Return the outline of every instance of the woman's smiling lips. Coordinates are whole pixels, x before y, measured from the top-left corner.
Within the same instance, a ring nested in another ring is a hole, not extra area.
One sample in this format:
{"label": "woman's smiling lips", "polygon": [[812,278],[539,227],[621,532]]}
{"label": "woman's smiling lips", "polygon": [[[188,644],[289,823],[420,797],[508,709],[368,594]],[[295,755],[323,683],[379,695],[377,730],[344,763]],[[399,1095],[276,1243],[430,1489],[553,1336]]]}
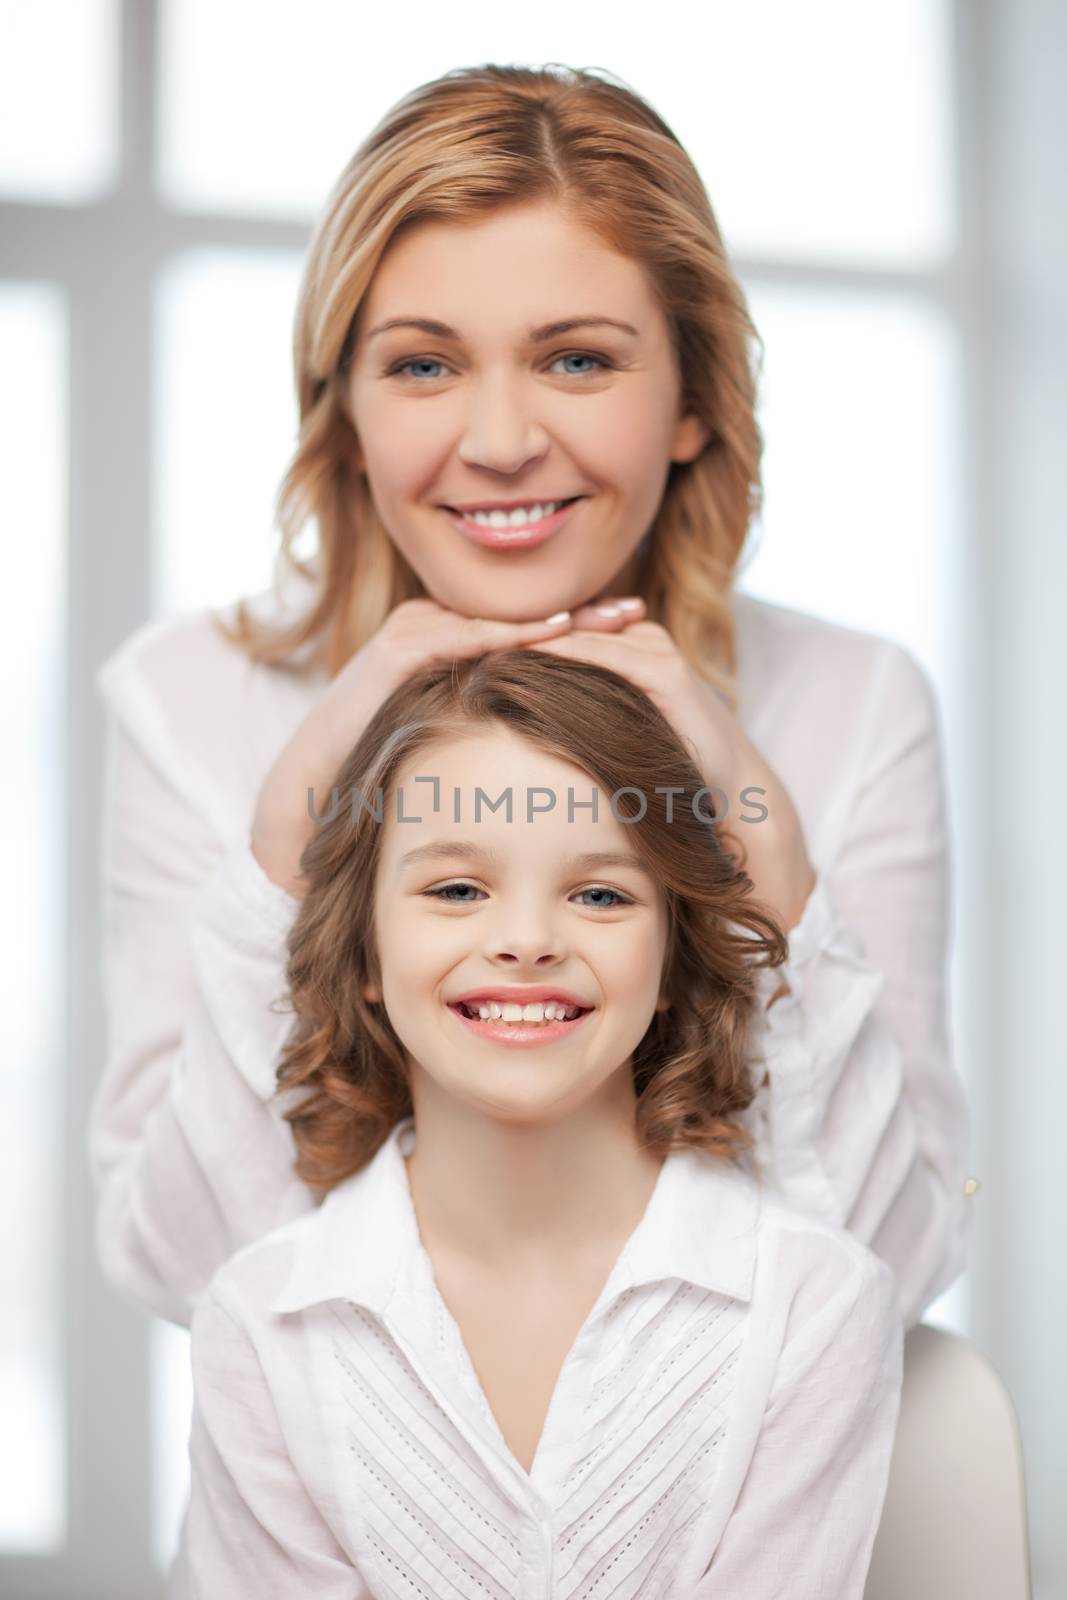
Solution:
{"label": "woman's smiling lips", "polygon": [[[492,527],[478,524],[449,505],[441,507],[454,527],[472,542],[488,548],[506,550],[525,550],[540,544],[553,536],[568,518],[576,505],[587,497],[581,496],[569,499],[555,511],[535,522],[516,526]],[[550,502],[542,501],[524,504],[545,504]]]}

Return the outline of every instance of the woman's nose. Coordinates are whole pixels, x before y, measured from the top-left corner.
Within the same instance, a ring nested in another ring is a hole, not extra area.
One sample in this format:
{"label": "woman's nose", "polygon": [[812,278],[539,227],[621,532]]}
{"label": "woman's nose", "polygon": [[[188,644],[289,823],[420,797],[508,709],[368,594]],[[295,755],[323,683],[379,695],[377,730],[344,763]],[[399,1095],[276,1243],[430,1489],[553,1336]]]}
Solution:
{"label": "woman's nose", "polygon": [[529,407],[529,399],[518,384],[488,381],[472,387],[458,452],[460,458],[466,465],[491,469],[499,473],[516,474],[543,454],[548,444],[548,433]]}

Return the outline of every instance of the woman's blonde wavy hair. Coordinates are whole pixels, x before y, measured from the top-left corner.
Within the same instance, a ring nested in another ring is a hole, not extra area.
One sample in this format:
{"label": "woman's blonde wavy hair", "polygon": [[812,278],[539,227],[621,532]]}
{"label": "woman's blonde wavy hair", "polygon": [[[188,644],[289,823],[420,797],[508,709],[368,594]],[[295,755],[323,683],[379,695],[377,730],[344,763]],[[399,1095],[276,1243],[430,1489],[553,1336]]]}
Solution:
{"label": "woman's blonde wavy hair", "polygon": [[367,1164],[399,1120],[413,1112],[407,1056],[382,1004],[365,999],[364,989],[383,980],[375,942],[375,885],[384,825],[393,812],[400,769],[430,746],[500,727],[589,775],[599,804],[610,805],[666,898],[667,934],[660,985],[671,1004],[654,1014],[632,1057],[637,1142],[659,1153],[690,1146],[733,1159],[754,1141],[738,1118],[755,1094],[749,1046],[759,967],[779,966],[788,956],[788,941],[772,910],[752,897],[755,887],[712,818],[703,779],[678,735],[648,697],[625,678],[599,665],[520,647],[421,669],[393,692],[373,716],[332,782],[331,800],[301,856],[300,872],[307,885],[288,938],[286,1007],[297,1014],[277,1067],[278,1095],[289,1094],[283,1113],[294,1129],[298,1176],[314,1189],[329,1189]]}
{"label": "woman's blonde wavy hair", "polygon": [[[673,463],[656,518],[640,550],[637,588],[693,668],[736,708],[736,668],[730,590],[751,518],[761,509],[761,434],[754,414],[762,348],[698,172],[670,127],[638,94],[603,68],[575,69],[551,62],[540,68],[490,64],[453,70],[403,96],[366,138],[338,179],[313,232],[301,282],[294,329],[294,364],[299,413],[299,443],[278,490],[275,516],[282,536],[277,561],[312,580],[314,599],[296,623],[258,618],[240,601],[232,625],[215,617],[222,634],[258,661],[335,675],[401,602],[427,593],[381,523],[356,457],[356,435],[344,403],[347,364],[360,305],[389,244],[421,222],[475,220],[504,205],[553,199],[617,251],[642,265],[667,320],[682,379],[683,410],[695,412],[711,430],[708,445],[691,463]],[[314,563],[296,553],[299,534],[313,517],[319,541]]]}

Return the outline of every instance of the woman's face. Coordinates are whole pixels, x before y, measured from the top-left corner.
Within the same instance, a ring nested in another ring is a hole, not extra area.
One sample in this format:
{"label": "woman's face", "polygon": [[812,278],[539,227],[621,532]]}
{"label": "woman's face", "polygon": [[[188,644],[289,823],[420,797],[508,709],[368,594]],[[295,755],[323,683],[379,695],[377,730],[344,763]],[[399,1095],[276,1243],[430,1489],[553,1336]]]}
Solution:
{"label": "woman's face", "polygon": [[[368,1000],[381,1001],[410,1061],[415,1114],[441,1096],[499,1122],[549,1125],[595,1104],[632,1115],[635,1097],[629,1060],[656,1011],[670,1003],[659,987],[667,936],[667,911],[662,891],[633,849],[631,830],[613,817],[608,793],[597,793],[597,821],[588,807],[596,784],[586,773],[530,745],[508,729],[497,728],[430,746],[401,770],[387,804],[375,888],[375,929],[382,984],[365,989]],[[560,989],[589,1008],[587,1015],[516,1044],[506,1021],[489,1028],[463,1021],[452,1003],[475,992],[491,995],[504,985],[536,993]],[[628,862],[579,861],[588,852],[622,853]],[[511,821],[506,803],[489,805],[511,791]],[[485,795],[476,821],[475,790]]]}
{"label": "woman's face", "polygon": [[[460,614],[518,621],[542,618],[609,592],[632,593],[636,547],[653,522],[672,462],[695,459],[710,435],[698,417],[680,415],[680,380],[666,322],[640,266],[611,249],[552,202],[511,206],[476,224],[423,223],[393,243],[379,266],[357,321],[347,399],[360,443],[358,459],[385,527],[431,597]],[[527,549],[488,549],[457,529],[448,508],[542,503],[580,497],[550,538]],[[435,330],[403,325],[379,332],[386,321],[432,319]],[[546,333],[548,325],[579,319],[587,325]]]}

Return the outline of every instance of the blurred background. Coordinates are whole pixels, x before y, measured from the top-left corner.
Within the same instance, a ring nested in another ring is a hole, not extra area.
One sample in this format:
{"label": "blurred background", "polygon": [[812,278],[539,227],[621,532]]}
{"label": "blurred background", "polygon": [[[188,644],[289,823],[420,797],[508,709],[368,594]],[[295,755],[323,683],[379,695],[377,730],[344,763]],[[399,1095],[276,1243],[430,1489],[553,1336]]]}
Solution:
{"label": "blurred background", "polygon": [[189,1392],[186,1335],[119,1302],[96,1271],[84,1133],[88,1102],[105,1054],[99,971],[98,842],[103,720],[92,679],[99,662],[144,619],[225,601],[271,581],[273,495],[296,438],[289,350],[296,286],[312,219],[353,148],[399,94],[452,66],[488,61],[605,66],[644,94],[670,122],[700,168],[766,348],[763,388],[766,506],[740,586],[773,600],[897,638],[930,670],[943,712],[955,848],[954,1018],[958,1058],[974,1104],[975,1233],[971,1269],[927,1316],[972,1338],[1004,1376],[1022,1423],[1037,1600],[1067,1595],[1067,1389],[1059,1372],[1067,1315],[1067,1041],[1063,989],[1067,653],[1067,7],[1059,0],[718,0],[630,10],[615,3],[372,7],[319,0],[0,0],[0,480],[11,563],[0,592],[5,751],[18,778],[1,793],[14,907],[0,964],[11,992],[0,1082],[3,1307],[0,1311],[0,1593],[24,1600],[150,1600],[160,1594],[184,1499]]}

